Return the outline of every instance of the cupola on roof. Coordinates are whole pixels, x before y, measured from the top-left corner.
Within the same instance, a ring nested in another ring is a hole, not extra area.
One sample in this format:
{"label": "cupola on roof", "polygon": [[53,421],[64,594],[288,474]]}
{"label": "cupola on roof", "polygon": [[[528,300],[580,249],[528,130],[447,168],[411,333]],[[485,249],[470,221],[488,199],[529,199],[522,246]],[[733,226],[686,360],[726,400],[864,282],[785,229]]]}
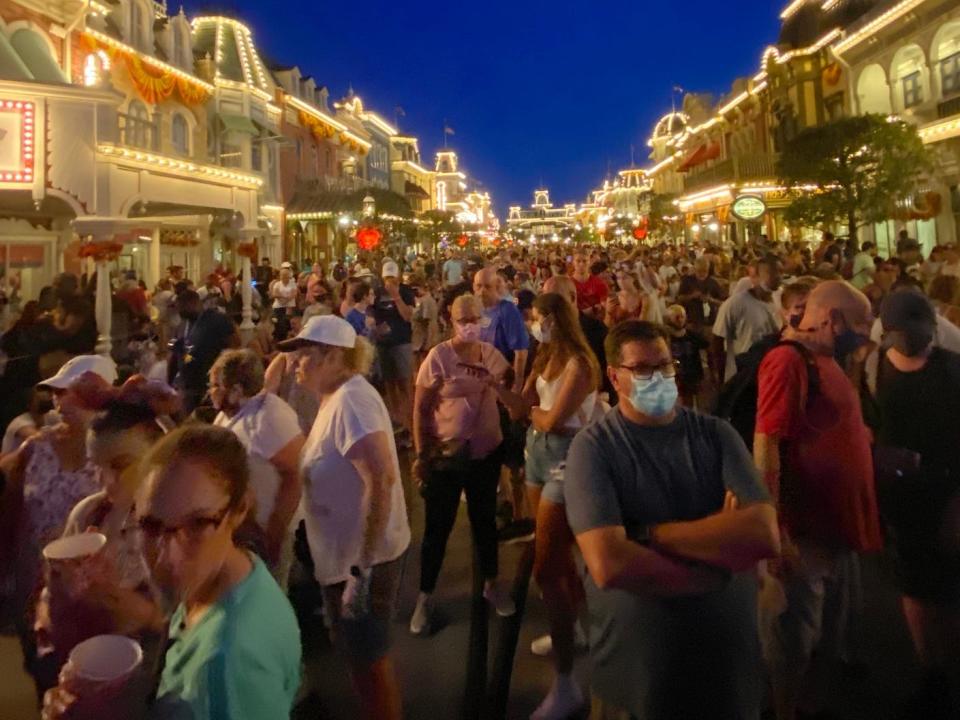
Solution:
{"label": "cupola on roof", "polygon": [[252,88],[271,94],[275,91],[273,82],[260,57],[252,38],[252,33],[246,25],[231,18],[219,16],[209,16],[195,18],[192,23],[194,52],[196,56],[203,57],[209,54],[214,60],[216,71],[216,79],[245,84]]}

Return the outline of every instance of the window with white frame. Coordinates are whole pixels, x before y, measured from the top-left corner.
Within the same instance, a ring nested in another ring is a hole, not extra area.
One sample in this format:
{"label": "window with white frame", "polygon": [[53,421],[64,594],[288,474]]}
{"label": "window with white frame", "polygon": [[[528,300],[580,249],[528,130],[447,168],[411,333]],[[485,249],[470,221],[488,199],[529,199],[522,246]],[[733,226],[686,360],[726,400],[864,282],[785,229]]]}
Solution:
{"label": "window with white frame", "polygon": [[180,113],[175,113],[172,118],[171,125],[171,141],[175,152],[182,156],[188,156],[190,153],[190,132],[189,125],[185,117]]}
{"label": "window with white frame", "polygon": [[960,51],[959,51],[941,60],[940,65],[941,83],[942,93],[944,96],[960,94]]}
{"label": "window with white frame", "polygon": [[909,108],[917,105],[923,102],[923,91],[920,71],[918,70],[903,77],[902,81],[904,108]]}
{"label": "window with white frame", "polygon": [[129,104],[127,113],[121,119],[123,123],[121,130],[123,144],[134,147],[149,149],[153,147],[154,129],[151,119],[150,113],[144,104],[138,100],[134,100]]}

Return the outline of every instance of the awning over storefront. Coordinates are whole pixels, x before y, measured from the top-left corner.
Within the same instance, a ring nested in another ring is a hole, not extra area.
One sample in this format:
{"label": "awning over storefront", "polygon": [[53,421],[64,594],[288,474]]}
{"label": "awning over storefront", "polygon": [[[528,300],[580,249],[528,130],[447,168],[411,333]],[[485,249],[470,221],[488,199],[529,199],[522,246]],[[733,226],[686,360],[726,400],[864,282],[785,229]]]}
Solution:
{"label": "awning over storefront", "polygon": [[260,135],[260,131],[254,122],[247,116],[224,113],[219,113],[220,120],[227,131],[244,133],[256,136]]}
{"label": "awning over storefront", "polygon": [[678,168],[681,173],[689,170],[696,166],[720,156],[721,152],[721,148],[719,142],[703,143],[698,147],[682,162]]}
{"label": "awning over storefront", "polygon": [[404,187],[405,195],[412,197],[424,199],[429,199],[430,197],[429,193],[425,191],[422,187],[408,180],[407,180]]}
{"label": "awning over storefront", "polygon": [[369,195],[375,199],[376,213],[406,217],[412,217],[413,213],[406,198],[391,191],[372,187],[350,192],[327,190],[305,186],[298,189],[286,206],[287,215],[315,213],[359,213],[363,210],[365,198]]}

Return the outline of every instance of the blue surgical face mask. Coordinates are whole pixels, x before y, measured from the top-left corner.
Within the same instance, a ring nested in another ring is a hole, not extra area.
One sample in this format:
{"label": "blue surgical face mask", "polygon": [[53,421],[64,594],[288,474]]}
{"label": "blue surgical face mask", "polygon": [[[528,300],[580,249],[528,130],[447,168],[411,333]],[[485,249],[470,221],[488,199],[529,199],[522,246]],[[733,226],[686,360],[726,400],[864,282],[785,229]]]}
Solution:
{"label": "blue surgical face mask", "polygon": [[630,398],[630,402],[637,411],[649,417],[658,418],[665,416],[675,408],[679,393],[675,378],[666,378],[659,372],[655,372],[649,380],[643,380],[633,376]]}

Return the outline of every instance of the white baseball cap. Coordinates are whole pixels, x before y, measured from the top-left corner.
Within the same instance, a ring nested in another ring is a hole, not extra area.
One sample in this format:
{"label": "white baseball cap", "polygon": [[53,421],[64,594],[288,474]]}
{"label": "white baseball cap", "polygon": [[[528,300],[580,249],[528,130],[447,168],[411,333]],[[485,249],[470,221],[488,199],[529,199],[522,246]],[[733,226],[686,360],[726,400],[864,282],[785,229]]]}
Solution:
{"label": "white baseball cap", "polygon": [[281,264],[281,269],[293,269],[293,265],[288,261],[286,261]]}
{"label": "white baseball cap", "polygon": [[381,275],[383,278],[394,277],[399,277],[400,273],[398,264],[391,260],[384,263],[382,267]]}
{"label": "white baseball cap", "polygon": [[332,315],[311,317],[304,325],[298,335],[294,338],[278,343],[277,348],[283,352],[291,352],[311,345],[322,344],[341,347],[352,348],[356,346],[357,334],[355,330],[345,319]]}
{"label": "white baseball cap", "polygon": [[38,384],[38,387],[59,390],[64,390],[68,388],[77,380],[86,373],[91,372],[99,376],[112,386],[117,381],[118,375],[115,362],[111,358],[100,355],[82,355],[73,358],[66,362],[54,376]]}

